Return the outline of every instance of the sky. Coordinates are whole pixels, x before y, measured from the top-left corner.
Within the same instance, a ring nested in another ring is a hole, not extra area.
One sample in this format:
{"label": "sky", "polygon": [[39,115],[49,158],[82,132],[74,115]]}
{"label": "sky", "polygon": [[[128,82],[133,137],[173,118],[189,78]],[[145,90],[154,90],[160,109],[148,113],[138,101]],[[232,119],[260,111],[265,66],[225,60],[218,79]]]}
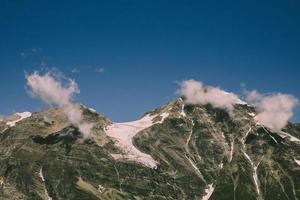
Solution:
{"label": "sky", "polygon": [[[189,79],[199,80],[209,85],[217,86],[237,94],[242,94],[242,85],[251,90],[255,89],[263,93],[278,92],[291,94],[300,99],[300,25],[300,2],[296,0],[287,0],[257,1],[253,0],[237,1],[175,1],[158,0],[146,1],[135,0],[85,1],[43,1],[22,1],[1,0],[0,5],[0,115],[7,115],[21,111],[39,111],[48,107],[39,100],[29,97],[25,76],[35,71],[55,68],[66,76],[75,80],[79,86],[80,91],[75,100],[95,109],[115,121],[126,121],[138,118],[145,112],[171,101],[177,97],[176,91],[180,82]],[[300,121],[300,111],[298,107],[293,121]]]}

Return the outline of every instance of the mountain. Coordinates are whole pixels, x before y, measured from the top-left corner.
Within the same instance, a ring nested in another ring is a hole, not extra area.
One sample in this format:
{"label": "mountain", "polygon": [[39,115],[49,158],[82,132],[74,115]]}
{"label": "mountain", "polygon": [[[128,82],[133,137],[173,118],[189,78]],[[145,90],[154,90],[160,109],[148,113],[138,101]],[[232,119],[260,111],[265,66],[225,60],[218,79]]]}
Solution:
{"label": "mountain", "polygon": [[257,113],[256,108],[246,104],[235,104],[234,112],[230,113],[223,109],[215,108],[210,105],[188,105],[180,98],[161,107],[146,113],[140,120],[123,123],[114,123],[106,117],[92,109],[80,104],[76,105],[81,109],[85,121],[94,124],[90,138],[84,138],[78,128],[71,124],[61,109],[53,108],[37,113],[18,113],[0,120],[0,199],[45,199],[49,200],[64,199],[138,199],[174,199],[225,200],[229,199],[240,200],[264,199],[269,200],[300,199],[300,124],[289,123],[281,132],[274,132],[255,121],[254,117]]}

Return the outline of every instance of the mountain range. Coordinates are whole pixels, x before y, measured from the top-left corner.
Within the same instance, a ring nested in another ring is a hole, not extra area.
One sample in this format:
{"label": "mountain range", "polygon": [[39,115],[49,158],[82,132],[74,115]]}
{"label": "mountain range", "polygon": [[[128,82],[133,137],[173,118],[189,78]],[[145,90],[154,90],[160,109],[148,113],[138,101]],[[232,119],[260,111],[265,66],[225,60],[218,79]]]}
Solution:
{"label": "mountain range", "polygon": [[180,199],[217,200],[293,200],[300,199],[300,124],[294,123],[289,123],[280,131],[275,131],[257,122],[255,118],[258,112],[257,108],[243,102],[236,103],[232,112],[220,108],[216,108],[209,104],[199,105],[186,103],[183,98],[179,98],[167,104],[146,113],[138,120],[130,122],[118,123],[114,122],[95,110],[80,104],[73,104],[82,111],[83,121],[92,124],[91,135],[86,138],[76,125],[72,124],[61,108],[52,108],[39,112],[32,113],[28,112],[20,113],[5,117],[0,120],[0,199],[26,199],[30,200],[41,199],[51,200],[68,199],[88,200],[97,199],[109,200],[114,199],[158,199],[176,200]]}

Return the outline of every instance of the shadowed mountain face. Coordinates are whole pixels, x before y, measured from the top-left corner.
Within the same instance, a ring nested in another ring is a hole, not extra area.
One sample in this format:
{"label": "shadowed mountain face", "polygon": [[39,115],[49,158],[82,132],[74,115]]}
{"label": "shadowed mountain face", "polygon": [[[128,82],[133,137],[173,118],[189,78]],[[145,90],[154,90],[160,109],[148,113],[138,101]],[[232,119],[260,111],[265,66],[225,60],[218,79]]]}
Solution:
{"label": "shadowed mountain face", "polygon": [[[155,110],[147,113],[143,119],[135,122],[115,124],[105,117],[81,105],[85,122],[94,123],[90,139],[84,139],[78,129],[69,122],[61,110],[57,109],[51,109],[38,113],[34,113],[29,117],[17,122],[14,126],[8,126],[6,122],[0,120],[0,199],[153,199],[208,199],[212,200],[229,199],[244,200],[249,199],[300,199],[300,124],[288,124],[282,132],[277,133],[271,132],[268,128],[256,123],[253,118],[256,113],[255,108],[247,105],[236,105],[233,113],[209,106],[185,105],[183,101],[179,99]],[[124,138],[120,138],[117,134],[124,134]],[[132,135],[130,131],[138,131]],[[151,161],[155,164],[147,165]]]}

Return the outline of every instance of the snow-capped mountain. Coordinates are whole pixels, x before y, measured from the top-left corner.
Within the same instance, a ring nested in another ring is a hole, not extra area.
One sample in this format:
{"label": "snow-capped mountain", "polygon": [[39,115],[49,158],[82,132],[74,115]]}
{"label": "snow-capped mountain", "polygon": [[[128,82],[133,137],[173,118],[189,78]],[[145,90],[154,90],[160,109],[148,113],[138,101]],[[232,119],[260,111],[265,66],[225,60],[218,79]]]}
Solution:
{"label": "snow-capped mountain", "polygon": [[82,110],[84,121],[93,125],[90,138],[84,138],[77,127],[71,124],[61,109],[54,108],[37,113],[18,113],[0,120],[0,199],[144,199],[196,199],[209,200],[233,199],[237,200],[252,199],[300,199],[300,125],[290,123],[281,131],[275,132],[255,121],[257,111],[255,107],[239,102],[234,106],[234,110],[230,113],[223,109],[215,108],[210,105],[188,105],[180,98],[161,107],[147,113],[136,121],[121,123],[115,123],[99,113],[82,105],[77,105]]}

